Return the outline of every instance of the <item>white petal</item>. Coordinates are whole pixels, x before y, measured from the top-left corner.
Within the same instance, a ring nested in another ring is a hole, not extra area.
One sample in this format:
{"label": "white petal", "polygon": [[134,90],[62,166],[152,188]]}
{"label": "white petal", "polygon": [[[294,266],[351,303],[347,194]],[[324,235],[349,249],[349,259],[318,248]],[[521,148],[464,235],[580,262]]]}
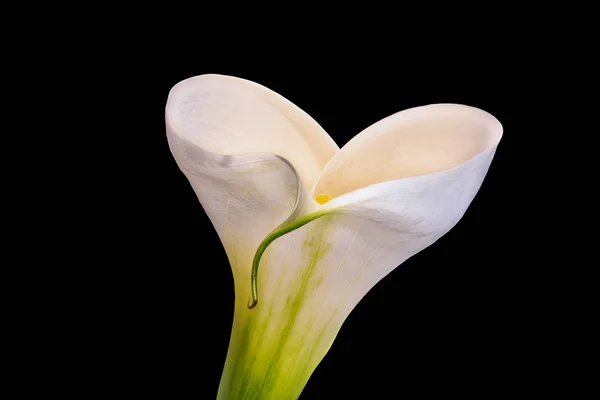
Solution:
{"label": "white petal", "polygon": [[[316,186],[317,191],[326,193],[335,198],[323,206],[323,211],[364,218],[377,224],[379,230],[387,229],[390,236],[404,247],[410,246],[413,251],[418,251],[431,244],[455,225],[462,216],[481,186],[502,135],[502,126],[493,116],[482,110],[468,106],[449,104],[439,104],[405,110],[381,121],[366,129],[345,146],[329,163]],[[392,179],[384,181],[380,176],[380,171],[383,176]],[[342,172],[335,168],[346,168]],[[401,145],[394,145],[397,139]]]}
{"label": "white petal", "polygon": [[[350,168],[352,173],[346,176],[344,171],[327,170],[322,177],[338,176],[339,182],[322,186],[327,194],[338,196],[313,213],[323,216],[273,241],[262,256],[258,278],[260,299],[255,309],[247,310],[245,297],[237,299],[233,333],[218,398],[235,398],[250,394],[265,398],[296,398],[331,345],[343,322],[355,306],[376,283],[412,255],[433,243],[460,219],[481,185],[491,161],[502,132],[500,123],[483,111],[461,106],[433,106],[425,112],[436,121],[443,116],[448,118],[465,117],[458,123],[438,124],[435,132],[423,129],[427,124],[418,118],[423,110],[406,111],[366,130],[355,139],[361,146],[357,148],[350,145],[335,157],[330,164]],[[387,165],[376,158],[385,153],[378,144],[392,145],[394,135],[407,146],[412,143],[415,151],[422,154],[414,163],[398,162],[391,156]],[[445,162],[427,161],[427,149],[421,147],[427,134],[437,137],[430,145],[433,152],[444,157]],[[379,183],[377,171],[369,172],[370,163],[378,162],[388,177],[401,178]],[[351,192],[357,186],[352,180],[353,173],[367,186]],[[414,140],[407,140],[412,134],[421,135]],[[455,130],[458,126],[466,128],[464,132]],[[408,166],[413,176],[407,177]],[[234,379],[242,374],[246,379]],[[356,158],[354,165],[349,154]],[[441,151],[444,143],[448,151]]]}
{"label": "white petal", "polygon": [[[246,80],[219,75],[204,75],[183,80],[172,88],[166,106],[167,139],[175,160],[188,179],[220,237],[229,257],[237,284],[250,289],[250,270],[253,256],[261,240],[271,231],[292,214],[296,203],[305,204],[303,186],[299,179],[314,184],[324,165],[338,149],[336,145],[317,123],[296,106],[267,88]],[[290,159],[293,166],[282,156]]]}
{"label": "white petal", "polygon": [[181,81],[171,89],[167,105],[167,120],[172,129],[185,137],[192,143],[208,152],[226,155],[246,154],[255,152],[276,154],[289,160],[298,172],[306,187],[312,187],[326,164],[339,148],[324,130],[305,112],[278,94],[263,86],[247,80],[223,75],[209,74],[194,77]]}
{"label": "white petal", "polygon": [[384,119],[369,127],[349,141],[330,161],[323,172],[315,188],[314,194],[325,193],[333,198],[371,184],[446,170],[455,167],[487,149],[496,146],[502,134],[502,126],[493,116],[482,110],[464,105],[452,104],[435,104],[404,110]]}

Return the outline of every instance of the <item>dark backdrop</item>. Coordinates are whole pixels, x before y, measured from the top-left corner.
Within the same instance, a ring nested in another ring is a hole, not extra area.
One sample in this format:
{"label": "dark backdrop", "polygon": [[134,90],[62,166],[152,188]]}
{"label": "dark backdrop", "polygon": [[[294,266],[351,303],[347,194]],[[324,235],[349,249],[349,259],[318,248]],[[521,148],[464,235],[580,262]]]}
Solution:
{"label": "dark backdrop", "polygon": [[164,108],[170,88],[183,78],[206,73],[226,74],[253,80],[283,95],[311,115],[340,146],[369,125],[393,113],[410,107],[443,102],[461,103],[481,108],[493,114],[504,125],[504,135],[483,185],[462,220],[444,237],[397,268],[366,295],[344,324],[330,351],[311,377],[300,399],[375,398],[420,398],[436,394],[487,397],[490,392],[512,394],[527,375],[527,366],[531,361],[520,327],[527,316],[520,311],[516,293],[520,292],[522,267],[516,262],[512,237],[515,188],[511,182],[513,149],[517,133],[515,105],[521,94],[513,83],[511,68],[478,56],[458,63],[452,56],[421,63],[397,57],[376,56],[342,59],[333,55],[323,60],[306,53],[279,61],[266,60],[256,53],[225,57],[198,49],[161,61],[161,68],[153,65],[148,75],[129,79],[144,88],[138,100],[146,104],[136,117],[150,123],[144,130],[134,133],[137,145],[137,168],[129,172],[130,193],[139,193],[123,201],[133,217],[120,233],[129,238],[126,265],[120,276],[129,296],[119,315],[124,326],[119,343],[123,350],[117,363],[136,378],[137,385],[166,398],[215,398],[226,354],[233,315],[233,283],[228,261],[217,235],[186,180],[170,154],[165,135]]}

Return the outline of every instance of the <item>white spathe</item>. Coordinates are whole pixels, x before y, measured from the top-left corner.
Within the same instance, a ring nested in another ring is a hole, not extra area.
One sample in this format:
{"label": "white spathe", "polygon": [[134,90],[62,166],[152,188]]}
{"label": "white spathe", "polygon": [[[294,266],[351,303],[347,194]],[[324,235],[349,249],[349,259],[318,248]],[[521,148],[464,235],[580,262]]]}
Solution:
{"label": "white spathe", "polygon": [[[232,335],[218,398],[297,399],[308,379],[331,345],[344,320],[359,301],[377,282],[409,257],[433,243],[460,220],[482,183],[502,135],[502,126],[493,116],[477,108],[453,104],[437,104],[404,110],[384,119],[361,132],[341,149],[313,119],[286,99],[261,85],[242,79],[219,75],[202,75],[179,82],[170,92],[166,108],[167,137],[175,160],[188,179],[218,233],[230,260],[235,282],[236,304]],[[295,229],[270,243],[260,260],[258,278],[259,303],[252,310],[247,307],[250,298],[252,261],[259,245],[273,230],[287,226]],[[313,199],[322,192],[332,198],[322,206]],[[200,266],[202,251],[198,250]]]}

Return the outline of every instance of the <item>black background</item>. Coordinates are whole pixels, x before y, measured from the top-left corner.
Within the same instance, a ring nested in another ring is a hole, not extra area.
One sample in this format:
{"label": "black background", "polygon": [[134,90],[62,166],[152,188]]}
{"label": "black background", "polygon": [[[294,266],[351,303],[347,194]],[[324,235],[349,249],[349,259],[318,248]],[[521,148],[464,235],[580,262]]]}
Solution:
{"label": "black background", "polygon": [[[150,78],[130,77],[134,84],[144,88],[138,100],[144,104],[135,116],[149,124],[133,134],[136,144],[136,167],[125,174],[130,196],[120,199],[128,214],[119,234],[130,239],[118,244],[128,251],[123,257],[127,267],[119,273],[116,285],[127,293],[112,333],[119,335],[119,370],[127,371],[121,379],[134,380],[134,385],[169,398],[215,398],[226,354],[233,315],[233,283],[228,261],[217,235],[186,180],[170,154],[165,135],[164,108],[170,88],[180,80],[205,73],[218,73],[249,79],[278,92],[311,115],[341,147],[364,128],[393,113],[411,107],[435,103],[460,103],[482,108],[495,116],[503,125],[505,132],[483,185],[462,220],[444,237],[397,268],[366,295],[344,324],[330,351],[310,379],[300,399],[375,398],[419,398],[437,394],[481,397],[487,394],[512,394],[530,375],[528,367],[538,355],[523,328],[533,316],[523,309],[523,258],[516,257],[515,201],[518,191],[514,178],[519,106],[527,95],[515,81],[518,66],[502,62],[502,52],[496,49],[492,58],[480,52],[467,59],[453,52],[419,61],[418,55],[409,62],[398,55],[367,54],[344,57],[335,52],[319,56],[306,49],[283,58],[255,53],[217,53],[207,49],[178,53],[176,58],[148,60]],[[272,45],[265,53],[276,53],[279,47]]]}

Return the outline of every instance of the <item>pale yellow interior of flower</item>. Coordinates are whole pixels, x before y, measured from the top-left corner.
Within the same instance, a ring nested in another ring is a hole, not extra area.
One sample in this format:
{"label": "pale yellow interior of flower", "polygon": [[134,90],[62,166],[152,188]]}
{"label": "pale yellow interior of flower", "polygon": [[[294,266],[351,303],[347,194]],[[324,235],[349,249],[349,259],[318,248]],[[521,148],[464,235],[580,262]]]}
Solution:
{"label": "pale yellow interior of flower", "polygon": [[262,85],[243,79],[221,75],[208,74],[195,77],[182,81],[172,89],[167,110],[167,117],[176,131],[201,148],[212,153],[231,155],[253,153],[271,153],[284,157],[293,164],[307,189],[313,186],[326,164],[339,148],[324,130],[306,113],[283,97]]}
{"label": "pale yellow interior of flower", "polygon": [[352,139],[329,161],[312,193],[325,193],[332,198],[369,185],[386,181],[432,173],[452,168],[470,159],[489,147],[497,144],[501,137],[502,129],[500,124],[493,116],[482,110],[467,106],[448,104],[441,104],[411,109],[395,114],[371,126]]}

